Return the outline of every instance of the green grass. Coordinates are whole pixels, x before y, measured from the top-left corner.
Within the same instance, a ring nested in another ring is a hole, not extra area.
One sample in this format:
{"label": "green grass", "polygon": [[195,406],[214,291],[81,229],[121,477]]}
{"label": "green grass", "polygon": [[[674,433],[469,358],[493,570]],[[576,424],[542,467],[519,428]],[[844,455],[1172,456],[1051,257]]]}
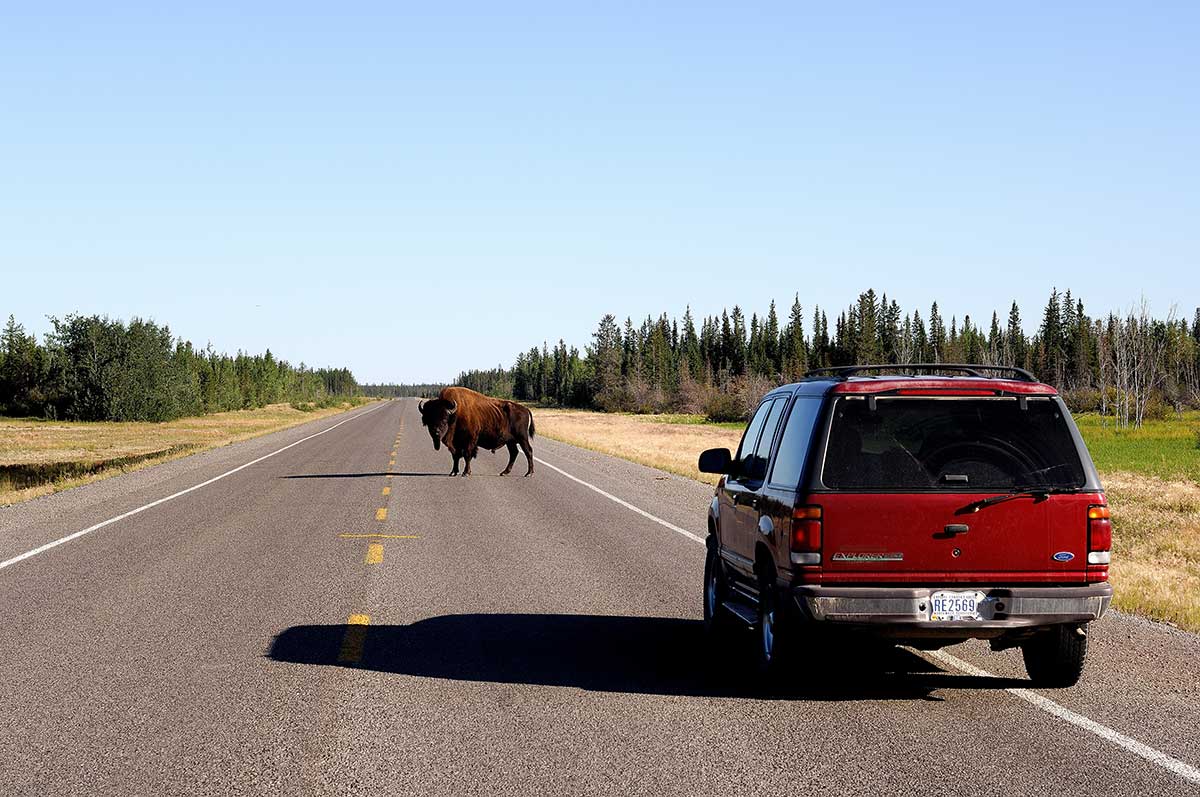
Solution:
{"label": "green grass", "polygon": [[1081,414],[1074,416],[1098,470],[1102,472],[1123,471],[1150,475],[1167,480],[1184,480],[1200,484],[1200,411],[1189,411],[1179,415],[1172,414],[1167,419],[1146,421],[1141,429],[1116,429],[1112,419],[1093,414]]}

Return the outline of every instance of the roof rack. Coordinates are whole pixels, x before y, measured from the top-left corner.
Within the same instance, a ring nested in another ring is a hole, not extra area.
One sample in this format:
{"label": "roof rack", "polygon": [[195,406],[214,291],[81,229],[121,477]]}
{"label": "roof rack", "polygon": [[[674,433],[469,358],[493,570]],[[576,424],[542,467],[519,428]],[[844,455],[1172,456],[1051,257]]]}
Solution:
{"label": "roof rack", "polygon": [[[1039,380],[1030,372],[1024,369],[1008,366],[947,363],[906,363],[904,364],[871,364],[817,368],[808,370],[804,376],[829,375],[842,380],[867,371],[912,371],[931,372],[946,371],[963,373],[972,377],[991,378],[1006,374],[1010,375],[1021,381],[1035,383]],[[982,372],[999,372],[999,374],[987,374]]]}

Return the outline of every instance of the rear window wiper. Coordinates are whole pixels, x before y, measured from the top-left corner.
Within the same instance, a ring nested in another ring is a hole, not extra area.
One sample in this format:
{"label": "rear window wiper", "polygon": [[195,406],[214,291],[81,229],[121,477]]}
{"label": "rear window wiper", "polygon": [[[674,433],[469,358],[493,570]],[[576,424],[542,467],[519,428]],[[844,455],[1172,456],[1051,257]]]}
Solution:
{"label": "rear window wiper", "polygon": [[1030,485],[1014,487],[1005,493],[976,501],[965,506],[955,514],[963,514],[974,513],[984,508],[1022,496],[1029,496],[1039,500],[1045,500],[1051,495],[1077,492],[1077,488],[1057,486],[1042,486]]}

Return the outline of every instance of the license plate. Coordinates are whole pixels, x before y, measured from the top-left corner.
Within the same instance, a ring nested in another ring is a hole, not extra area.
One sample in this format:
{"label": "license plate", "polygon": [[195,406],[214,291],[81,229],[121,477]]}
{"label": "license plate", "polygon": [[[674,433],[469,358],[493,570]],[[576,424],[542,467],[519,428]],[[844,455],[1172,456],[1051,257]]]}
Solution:
{"label": "license plate", "polygon": [[982,592],[974,591],[963,592],[953,591],[940,591],[930,594],[930,621],[981,620],[982,616],[980,610],[985,597]]}

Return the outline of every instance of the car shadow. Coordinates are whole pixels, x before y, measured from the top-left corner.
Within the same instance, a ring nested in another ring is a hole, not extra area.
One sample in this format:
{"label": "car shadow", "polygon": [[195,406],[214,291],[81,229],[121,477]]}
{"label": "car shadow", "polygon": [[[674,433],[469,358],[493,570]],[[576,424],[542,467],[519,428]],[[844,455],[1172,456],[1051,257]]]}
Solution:
{"label": "car shadow", "polygon": [[410,676],[483,682],[575,687],[590,691],[666,695],[847,701],[860,700],[941,700],[932,693],[939,689],[1001,689],[1028,685],[1019,680],[950,674],[910,651],[890,646],[830,642],[809,648],[783,678],[768,686],[754,674],[749,657],[753,638],[742,632],[727,645],[710,645],[700,621],[672,618],[550,614],[456,614],[430,618],[407,625],[369,625],[360,661],[351,665],[338,661],[347,625],[301,625],[288,628],[274,638],[267,655],[274,661],[307,665],[342,666]]}

